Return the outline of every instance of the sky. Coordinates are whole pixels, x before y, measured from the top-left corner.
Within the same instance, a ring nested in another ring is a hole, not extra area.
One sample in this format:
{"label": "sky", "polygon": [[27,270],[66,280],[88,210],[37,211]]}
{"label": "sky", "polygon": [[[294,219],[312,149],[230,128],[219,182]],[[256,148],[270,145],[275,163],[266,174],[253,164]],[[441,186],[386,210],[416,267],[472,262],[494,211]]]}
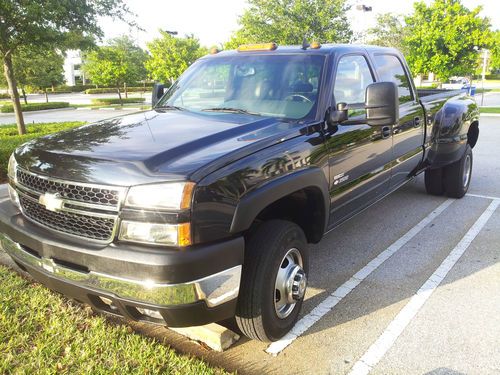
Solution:
{"label": "sky", "polygon": [[[193,34],[200,39],[201,44],[209,47],[223,43],[228,40],[232,32],[238,28],[238,16],[242,14],[247,5],[245,0],[124,0],[130,9],[137,15],[136,21],[145,31],[130,30],[124,22],[104,19],[100,22],[105,34],[105,38],[109,39],[124,34],[130,34],[144,48],[147,42],[159,36],[158,29],[177,31],[179,35]],[[349,15],[354,31],[362,31],[374,25],[376,14],[389,12],[403,14],[412,12],[414,0],[350,0],[353,7]],[[494,29],[500,29],[500,0],[462,0],[463,4],[471,9],[479,5],[483,7],[482,15],[489,17]],[[363,13],[354,9],[356,4],[363,4],[372,7],[372,12]],[[423,0],[428,4],[432,0]]]}

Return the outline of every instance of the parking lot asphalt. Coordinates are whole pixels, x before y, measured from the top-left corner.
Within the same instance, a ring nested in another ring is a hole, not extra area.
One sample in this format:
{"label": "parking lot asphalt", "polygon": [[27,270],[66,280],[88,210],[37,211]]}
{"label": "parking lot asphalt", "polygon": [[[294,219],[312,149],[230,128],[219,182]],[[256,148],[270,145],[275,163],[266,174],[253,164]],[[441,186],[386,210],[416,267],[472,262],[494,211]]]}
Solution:
{"label": "parking lot asphalt", "polygon": [[223,353],[210,351],[163,327],[130,322],[131,326],[138,331],[161,340],[180,351],[203,357],[210,363],[247,374],[500,374],[500,362],[500,118],[483,116],[480,121],[480,137],[474,152],[474,168],[469,194],[460,200],[426,195],[422,175],[326,235],[319,244],[311,246],[311,263],[308,289],[300,320],[292,333],[279,342],[270,345],[242,338],[232,347]]}

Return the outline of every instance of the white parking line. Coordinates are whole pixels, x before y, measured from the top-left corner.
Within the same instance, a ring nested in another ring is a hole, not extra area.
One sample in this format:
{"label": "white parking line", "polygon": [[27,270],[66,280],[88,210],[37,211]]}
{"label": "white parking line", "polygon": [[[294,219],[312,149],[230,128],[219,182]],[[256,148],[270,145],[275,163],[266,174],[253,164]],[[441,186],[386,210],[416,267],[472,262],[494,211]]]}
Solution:
{"label": "white parking line", "polygon": [[470,193],[465,194],[468,196],[474,197],[487,199],[494,200],[500,200],[500,197],[487,196],[483,195],[476,194]]}
{"label": "white parking line", "polygon": [[494,200],[477,220],[465,235],[430,277],[397,315],[378,339],[374,342],[363,356],[354,365],[349,374],[354,375],[368,374],[373,368],[383,357],[410,322],[415,316],[463,254],[485,225],[500,204],[500,200]]}
{"label": "white parking line", "polygon": [[309,313],[299,320],[291,331],[281,339],[269,345],[266,351],[268,354],[277,355],[306,331],[321,318],[329,312],[347,295],[359,284],[367,277],[429,224],[452,203],[455,199],[448,199],[440,205],[400,238],[361,269],[347,281],[339,287]]}

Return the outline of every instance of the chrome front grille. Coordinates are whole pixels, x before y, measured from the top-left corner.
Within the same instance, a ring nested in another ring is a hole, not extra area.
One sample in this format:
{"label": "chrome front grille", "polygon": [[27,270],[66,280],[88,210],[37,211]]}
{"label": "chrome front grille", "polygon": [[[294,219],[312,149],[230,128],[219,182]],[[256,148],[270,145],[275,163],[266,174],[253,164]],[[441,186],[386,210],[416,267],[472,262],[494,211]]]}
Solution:
{"label": "chrome front grille", "polygon": [[57,193],[63,198],[80,202],[91,203],[114,207],[118,206],[120,199],[120,191],[112,188],[106,188],[94,187],[87,185],[84,186],[80,184],[64,182],[35,175],[19,169],[17,171],[17,182],[23,186],[39,193]]}
{"label": "chrome front grille", "polygon": [[[30,220],[47,228],[70,235],[101,242],[112,242],[118,225],[118,217],[120,208],[125,191],[124,187],[115,187],[94,185],[54,179],[44,176],[40,176],[18,168],[16,172],[15,186],[19,195],[22,213]],[[59,201],[56,208],[47,206],[44,198],[48,196]]]}
{"label": "chrome front grille", "polygon": [[20,196],[20,201],[24,215],[30,219],[39,223],[51,229],[70,234],[100,241],[108,241],[112,237],[115,224],[115,219],[95,217],[77,214],[62,212],[54,212],[47,210],[44,206],[25,197]]}

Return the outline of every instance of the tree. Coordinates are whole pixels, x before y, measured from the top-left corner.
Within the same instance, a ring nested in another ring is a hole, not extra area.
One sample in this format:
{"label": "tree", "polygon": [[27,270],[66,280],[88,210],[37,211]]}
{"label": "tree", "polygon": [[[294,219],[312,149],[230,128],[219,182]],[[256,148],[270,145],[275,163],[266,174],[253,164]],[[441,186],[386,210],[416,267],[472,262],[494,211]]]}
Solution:
{"label": "tree", "polygon": [[428,6],[423,2],[414,3],[414,13],[405,19],[409,31],[405,41],[408,47],[407,60],[414,74],[433,72],[443,81],[452,76],[470,75],[475,70],[477,55],[476,49],[483,47],[488,44],[490,23],[488,19],[479,17],[480,7],[470,10],[461,4],[460,0],[436,0]]}
{"label": "tree", "polygon": [[62,53],[55,50],[42,50],[38,49],[32,50],[28,50],[25,48],[19,48],[13,58],[15,76],[17,77],[18,86],[21,88],[26,103],[25,87],[27,86],[42,90],[45,92],[46,101],[48,102],[47,88],[55,86],[64,83],[64,71],[63,67],[64,61],[64,57]]}
{"label": "tree", "polygon": [[407,54],[407,49],[404,42],[409,29],[405,27],[403,16],[391,13],[385,13],[376,15],[376,26],[367,30],[367,34],[368,40],[368,44],[397,48],[399,50],[405,55]]}
{"label": "tree", "polygon": [[123,36],[110,41],[109,45],[97,48],[87,54],[84,58],[84,62],[82,68],[88,75],[94,84],[105,86],[112,86],[116,88],[121,104],[123,104],[121,94],[121,88],[126,85],[144,79],[146,76],[144,65],[147,55],[140,47],[136,46],[132,39],[126,36]]}
{"label": "tree", "polygon": [[156,81],[172,83],[175,80],[197,59],[208,53],[206,48],[201,47],[199,40],[192,35],[189,35],[183,38],[171,36],[168,32],[160,30],[161,37],[155,39],[147,44],[148,49],[150,53],[150,57],[146,62],[145,66],[151,78]]}
{"label": "tree", "polygon": [[[121,0],[74,0],[70,1],[50,0],[22,0],[1,0],[0,5],[0,57],[3,63],[4,73],[12,99],[19,134],[26,132],[20,104],[16,78],[13,63],[13,56],[19,48],[44,48],[53,49],[80,48],[88,43],[94,37],[102,37],[102,31],[98,24],[99,16],[110,16],[124,20],[131,13]],[[134,25],[133,21],[128,24]]]}
{"label": "tree", "polygon": [[279,44],[301,44],[304,38],[310,41],[315,41],[323,43],[331,42],[340,43],[346,43],[350,41],[353,35],[347,16],[347,12],[350,8],[346,0],[247,0],[250,6],[239,19],[240,29],[235,32],[228,43],[226,43],[225,48],[232,49],[238,47],[238,45],[246,43],[275,42]]}
{"label": "tree", "polygon": [[500,30],[496,30],[493,34],[492,36],[491,45],[491,52],[490,69],[494,71],[500,70]]}

